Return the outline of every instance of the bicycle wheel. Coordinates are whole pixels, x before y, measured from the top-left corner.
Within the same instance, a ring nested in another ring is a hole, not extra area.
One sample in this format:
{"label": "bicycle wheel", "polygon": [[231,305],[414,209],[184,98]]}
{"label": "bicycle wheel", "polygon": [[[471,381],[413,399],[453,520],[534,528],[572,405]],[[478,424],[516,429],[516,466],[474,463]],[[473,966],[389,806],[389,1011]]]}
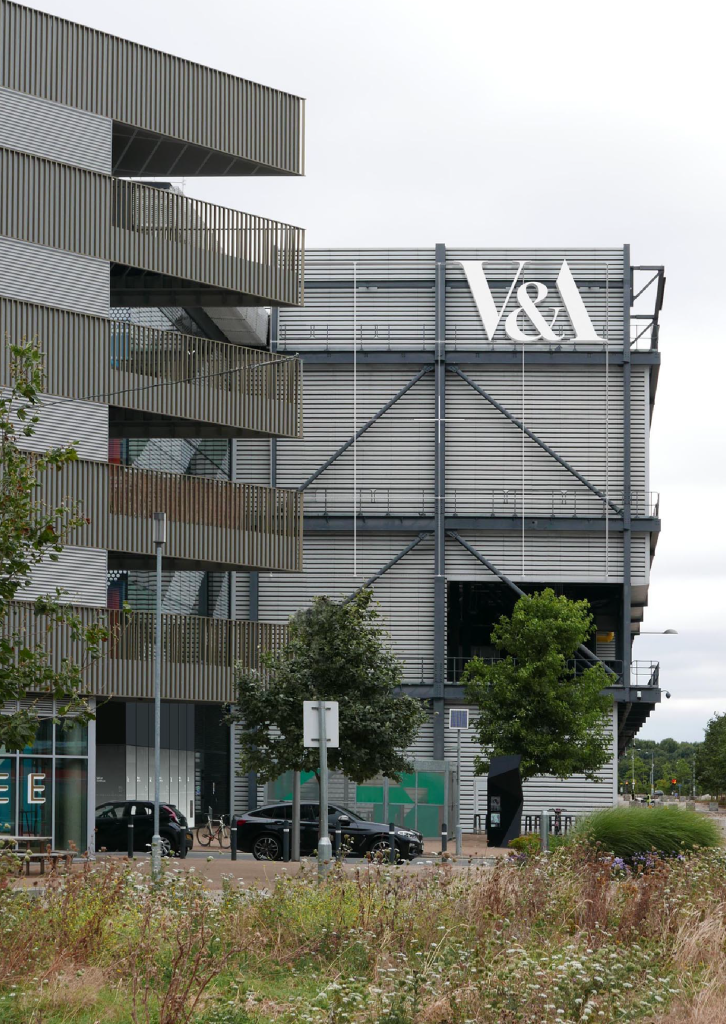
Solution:
{"label": "bicycle wheel", "polygon": [[231,834],[229,826],[225,825],[222,825],[219,830],[218,836],[219,844],[222,849],[229,849],[231,845]]}
{"label": "bicycle wheel", "polygon": [[209,846],[214,837],[214,833],[210,828],[208,823],[197,828],[196,834],[198,843],[202,846]]}

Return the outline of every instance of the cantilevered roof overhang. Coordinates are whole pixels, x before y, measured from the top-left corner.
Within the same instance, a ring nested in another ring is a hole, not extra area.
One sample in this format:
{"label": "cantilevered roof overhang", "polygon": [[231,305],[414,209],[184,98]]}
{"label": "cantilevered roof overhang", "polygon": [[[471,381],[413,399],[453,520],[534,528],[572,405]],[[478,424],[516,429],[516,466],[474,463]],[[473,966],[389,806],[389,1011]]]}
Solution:
{"label": "cantilevered roof overhang", "polygon": [[113,122],[113,174],[127,176],[299,175],[304,173],[304,102],[302,98],[228,74],[5,0],[0,0],[0,85],[108,118]]}

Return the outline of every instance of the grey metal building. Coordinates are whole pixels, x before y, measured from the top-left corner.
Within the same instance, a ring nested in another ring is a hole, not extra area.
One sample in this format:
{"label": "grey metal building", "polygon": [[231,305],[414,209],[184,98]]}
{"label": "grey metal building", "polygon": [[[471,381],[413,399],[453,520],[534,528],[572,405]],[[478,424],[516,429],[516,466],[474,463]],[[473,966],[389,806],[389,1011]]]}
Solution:
{"label": "grey metal building", "polygon": [[[283,622],[317,594],[347,595],[366,581],[372,584],[405,667],[405,691],[426,701],[432,712],[413,753],[420,759],[454,760],[456,738],[449,726],[449,710],[464,703],[459,677],[470,656],[495,657],[489,633],[499,615],[512,610],[517,588],[530,592],[544,586],[591,602],[598,628],[597,654],[613,672],[613,758],[598,783],[536,779],[526,786],[526,808],[538,811],[545,802],[580,811],[614,802],[617,755],[659,701],[658,665],[631,662],[632,637],[638,632],[647,601],[650,567],[660,528],[659,506],[649,480],[649,429],[659,369],[658,320],[664,289],[663,268],[633,266],[628,246],[605,249],[462,249],[438,244],[427,249],[312,250],[306,253],[304,309],[280,309],[273,317],[272,345],[279,353],[300,353],[305,368],[304,441],[241,441],[250,480],[296,489],[305,495],[304,575],[256,573],[237,577],[237,607],[252,618]],[[473,777],[472,727],[463,736],[460,790],[463,826],[468,829],[483,806],[486,783]],[[243,807],[248,796],[241,786],[237,801]]]}
{"label": "grey metal building", "polygon": [[[79,499],[89,520],[55,564],[41,565],[14,610],[15,622],[41,638],[43,623],[34,619],[30,599],[60,585],[87,621],[106,608],[117,635],[87,680],[91,694],[114,698],[100,707],[97,720],[72,738],[44,722],[33,750],[2,755],[0,769],[11,777],[12,799],[0,807],[3,823],[15,834],[52,836],[55,843],[90,843],[97,800],[148,798],[151,792],[149,710],[152,691],[152,512],[166,511],[169,523],[164,565],[162,797],[176,803],[193,819],[197,807],[229,808],[229,737],[219,707],[231,698],[233,665],[256,665],[260,651],[279,643],[285,626],[238,617],[232,604],[235,572],[298,572],[302,565],[302,496],[294,490],[247,480],[235,451],[240,439],[301,436],[301,362],[269,352],[269,309],[301,305],[304,246],[302,229],[184,196],[178,180],[196,176],[299,175],[304,172],[304,100],[8,1],[0,0],[0,388],[10,386],[8,343],[36,336],[44,353],[48,392],[32,448],[77,441],[79,461],[45,483],[44,500]],[[24,785],[29,772],[45,774],[47,802],[30,807]],[[56,659],[74,648],[68,637],[57,635],[50,646]],[[130,620],[121,610],[124,600],[135,610]]]}

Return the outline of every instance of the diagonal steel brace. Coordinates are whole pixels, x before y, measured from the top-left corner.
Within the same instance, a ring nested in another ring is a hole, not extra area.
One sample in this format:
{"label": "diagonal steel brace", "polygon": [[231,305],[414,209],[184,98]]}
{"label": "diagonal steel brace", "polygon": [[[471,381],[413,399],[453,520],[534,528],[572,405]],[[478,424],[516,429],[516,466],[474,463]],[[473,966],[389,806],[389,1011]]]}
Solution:
{"label": "diagonal steel brace", "polygon": [[342,602],[344,605],[348,603],[362,590],[366,589],[382,576],[398,562],[402,559],[422,541],[433,534],[430,532],[422,532],[410,543],[373,575],[367,580]]}
{"label": "diagonal steel brace", "polygon": [[359,438],[401,398],[425,375],[433,370],[433,365],[426,365],[377,412],[303,483],[296,490],[303,491],[349,448]]}
{"label": "diagonal steel brace", "polygon": [[[458,542],[495,575],[521,597],[530,597],[511,580],[489,560],[455,531],[447,531],[447,535]],[[590,660],[601,664],[609,675],[617,677],[616,673],[601,659],[584,645],[579,645],[578,650]]]}
{"label": "diagonal steel brace", "polygon": [[553,458],[577,479],[609,506],[619,515],[623,515],[623,510],[558,454],[495,399],[455,365],[449,365],[447,368],[456,374],[467,383],[479,394]]}

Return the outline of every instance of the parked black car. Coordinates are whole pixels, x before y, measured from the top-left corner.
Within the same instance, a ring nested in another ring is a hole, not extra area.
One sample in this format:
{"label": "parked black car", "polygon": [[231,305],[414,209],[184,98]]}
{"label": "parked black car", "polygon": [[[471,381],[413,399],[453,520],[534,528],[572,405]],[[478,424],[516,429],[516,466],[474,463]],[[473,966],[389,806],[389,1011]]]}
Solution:
{"label": "parked black car", "polygon": [[[140,801],[106,802],[96,808],[96,850],[123,851],[128,850],[128,824],[134,822],[134,851],[149,853],[153,833],[154,801]],[[187,851],[193,848],[193,837],[185,817],[173,804],[161,803],[160,808],[160,833],[162,845],[162,856],[179,855],[182,841],[185,836]]]}
{"label": "parked black car", "polygon": [[[279,860],[283,854],[283,827],[291,825],[292,803],[277,803],[245,812],[237,821],[237,842],[239,851],[251,852],[257,860]],[[335,830],[341,828],[343,842],[352,855],[389,855],[389,825],[367,821],[354,812],[338,805],[328,804],[328,823],[332,841]],[[312,853],[318,846],[319,803],[303,802],[301,806],[300,852],[304,855]],[[423,838],[421,833],[411,829],[395,827],[395,839],[397,851],[401,859],[412,859],[423,854]]]}

